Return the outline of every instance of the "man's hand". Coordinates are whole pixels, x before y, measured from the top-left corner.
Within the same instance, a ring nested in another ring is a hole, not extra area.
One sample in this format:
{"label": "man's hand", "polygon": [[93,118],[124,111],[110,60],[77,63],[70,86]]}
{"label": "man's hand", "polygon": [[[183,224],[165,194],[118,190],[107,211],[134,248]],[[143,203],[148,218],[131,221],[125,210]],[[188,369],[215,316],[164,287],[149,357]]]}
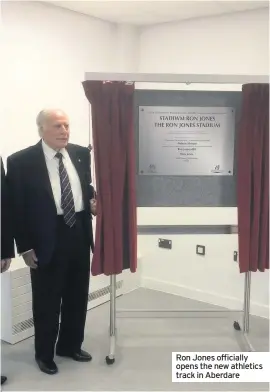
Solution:
{"label": "man's hand", "polygon": [[22,256],[24,260],[26,265],[31,268],[34,269],[38,268],[37,267],[37,263],[38,259],[37,258],[34,250],[30,250],[22,255]]}
{"label": "man's hand", "polygon": [[97,214],[97,203],[96,199],[91,199],[90,202],[90,208],[92,215],[96,216]]}
{"label": "man's hand", "polygon": [[2,273],[6,272],[9,268],[11,263],[11,259],[9,258],[7,259],[5,259],[1,260],[1,273]]}

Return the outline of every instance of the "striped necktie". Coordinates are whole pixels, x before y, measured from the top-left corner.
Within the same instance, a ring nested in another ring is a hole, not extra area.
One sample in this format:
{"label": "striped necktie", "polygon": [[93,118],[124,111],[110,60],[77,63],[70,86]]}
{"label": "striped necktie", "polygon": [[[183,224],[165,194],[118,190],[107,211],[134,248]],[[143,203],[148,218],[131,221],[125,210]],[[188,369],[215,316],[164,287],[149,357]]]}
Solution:
{"label": "striped necktie", "polygon": [[59,159],[59,171],[61,190],[61,206],[63,210],[63,214],[65,223],[70,227],[74,225],[76,221],[76,217],[74,201],[71,187],[67,171],[64,165],[63,161],[63,157],[62,153],[59,152],[54,156]]}

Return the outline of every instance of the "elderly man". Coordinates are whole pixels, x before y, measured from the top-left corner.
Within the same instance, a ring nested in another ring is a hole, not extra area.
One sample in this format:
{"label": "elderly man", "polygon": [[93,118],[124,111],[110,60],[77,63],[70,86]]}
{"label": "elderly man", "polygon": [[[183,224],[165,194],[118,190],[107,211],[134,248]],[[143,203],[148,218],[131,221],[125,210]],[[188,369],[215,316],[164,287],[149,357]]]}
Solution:
{"label": "elderly man", "polygon": [[[10,156],[7,161],[7,179],[10,190],[14,223],[15,221],[14,234],[18,252],[30,268],[32,288],[33,314],[35,333],[35,359],[41,371],[48,374],[56,374],[58,369],[54,361],[55,345],[57,355],[71,358],[76,361],[83,362],[89,361],[93,358],[81,348],[84,338],[84,332],[87,308],[90,270],[90,248],[93,248],[92,214],[95,214],[94,190],[91,184],[90,154],[88,148],[69,143],[70,130],[68,116],[61,110],[42,110],[37,117],[37,124],[41,140],[35,145],[20,151]],[[59,316],[61,316],[61,323],[59,328]]]}
{"label": "elderly man", "polygon": [[[5,172],[2,159],[1,157],[1,274],[8,270],[10,266],[11,260],[15,256],[14,241],[12,233],[12,228],[10,212],[10,208],[8,191],[7,186]],[[8,379],[4,376],[1,376],[1,386]]]}

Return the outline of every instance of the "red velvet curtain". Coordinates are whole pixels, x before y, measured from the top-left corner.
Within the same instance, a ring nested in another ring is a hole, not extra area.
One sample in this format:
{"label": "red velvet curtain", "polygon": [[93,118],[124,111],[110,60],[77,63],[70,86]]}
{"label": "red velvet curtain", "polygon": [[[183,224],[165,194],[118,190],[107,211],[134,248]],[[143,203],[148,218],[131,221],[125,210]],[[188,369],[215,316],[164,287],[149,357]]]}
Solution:
{"label": "red velvet curtain", "polygon": [[83,87],[86,96],[91,105],[92,117],[93,143],[96,173],[97,199],[97,209],[95,247],[92,263],[92,275],[98,275],[103,274],[107,275],[118,274],[127,269],[135,273],[137,266],[137,232],[136,209],[136,188],[135,147],[133,124],[133,112],[134,84],[120,82],[85,81]]}
{"label": "red velvet curtain", "polygon": [[239,264],[241,273],[251,271],[264,271],[269,268],[269,84],[248,84],[243,86],[242,93],[243,97],[242,108],[242,115],[240,124],[238,144],[238,171],[237,175],[238,179],[238,220],[239,242]]}

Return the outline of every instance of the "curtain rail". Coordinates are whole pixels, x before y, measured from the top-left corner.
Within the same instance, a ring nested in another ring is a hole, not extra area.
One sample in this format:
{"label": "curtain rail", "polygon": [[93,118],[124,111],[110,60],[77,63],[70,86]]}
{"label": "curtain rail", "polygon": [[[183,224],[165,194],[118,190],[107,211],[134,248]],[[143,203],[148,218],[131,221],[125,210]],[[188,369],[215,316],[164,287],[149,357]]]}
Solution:
{"label": "curtain rail", "polygon": [[85,80],[98,81],[124,81],[136,83],[136,82],[157,83],[182,83],[189,84],[193,83],[210,84],[237,84],[260,83],[269,83],[269,75],[229,75],[207,74],[169,74],[161,73],[163,74],[155,73],[109,73],[89,72],[85,72]]}

